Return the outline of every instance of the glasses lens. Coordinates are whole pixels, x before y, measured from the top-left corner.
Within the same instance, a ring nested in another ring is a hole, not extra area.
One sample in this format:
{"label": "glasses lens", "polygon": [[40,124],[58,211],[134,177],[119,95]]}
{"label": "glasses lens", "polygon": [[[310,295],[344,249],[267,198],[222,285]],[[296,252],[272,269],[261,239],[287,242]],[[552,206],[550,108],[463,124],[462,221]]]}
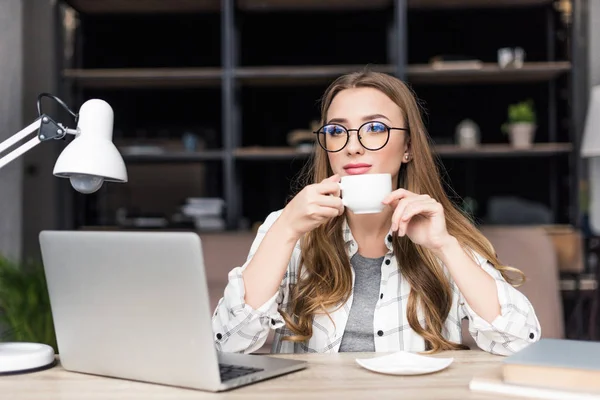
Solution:
{"label": "glasses lens", "polygon": [[345,145],[347,141],[348,136],[347,132],[344,127],[339,125],[332,124],[323,126],[319,131],[318,136],[319,144],[326,150],[332,152],[338,151],[342,149]]}
{"label": "glasses lens", "polygon": [[365,148],[370,149],[378,149],[384,146],[388,139],[389,132],[388,128],[385,124],[378,122],[368,122],[361,127],[359,133],[359,137],[362,144]]}

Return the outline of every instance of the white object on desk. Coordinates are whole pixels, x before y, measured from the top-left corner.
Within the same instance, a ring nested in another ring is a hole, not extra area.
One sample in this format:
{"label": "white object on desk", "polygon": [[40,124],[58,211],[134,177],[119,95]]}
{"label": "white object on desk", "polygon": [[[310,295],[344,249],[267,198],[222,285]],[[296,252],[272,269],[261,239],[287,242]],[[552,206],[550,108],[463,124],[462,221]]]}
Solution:
{"label": "white object on desk", "polygon": [[[77,115],[59,98],[48,93],[41,93],[37,99],[38,118],[20,131],[0,143],[0,169],[44,141],[63,139],[67,134],[76,136],[61,153],[54,166],[53,175],[62,178],[69,178],[72,187],[80,193],[89,194],[98,191],[105,181],[125,183],[128,179],[127,172],[122,156],[112,142],[114,117],[113,110],[109,104],[99,99],[89,99],[81,107]],[[54,362],[54,352],[51,346],[40,344],[19,342],[0,344],[0,373],[15,372],[44,367]],[[41,102],[43,97],[48,97],[59,103],[77,122],[76,128],[72,129],[56,122],[42,111]],[[21,143],[36,131],[36,135],[25,142]]]}
{"label": "white object on desk", "polygon": [[581,147],[581,157],[589,159],[588,161],[590,193],[589,214],[591,228],[596,233],[600,232],[600,136],[600,84],[591,89],[590,97]]}
{"label": "white object on desk", "polygon": [[401,351],[395,353],[379,357],[364,359],[356,359],[356,362],[365,369],[379,373],[397,375],[420,375],[439,371],[445,369],[453,362],[454,358],[440,358],[424,356],[409,352]]}
{"label": "white object on desk", "polygon": [[47,345],[43,344],[19,342],[13,343],[0,343],[0,358],[2,362],[0,364],[0,373],[27,371],[44,367],[54,363],[55,359],[55,354],[53,348]]}

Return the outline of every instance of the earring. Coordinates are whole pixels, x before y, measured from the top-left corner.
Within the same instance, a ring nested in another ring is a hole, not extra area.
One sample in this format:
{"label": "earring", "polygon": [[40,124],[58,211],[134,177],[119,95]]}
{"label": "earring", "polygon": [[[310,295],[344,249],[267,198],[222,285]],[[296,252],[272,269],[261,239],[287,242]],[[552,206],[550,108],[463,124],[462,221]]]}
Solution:
{"label": "earring", "polygon": [[404,160],[408,160],[409,158],[408,154],[405,154],[404,158],[406,159]]}

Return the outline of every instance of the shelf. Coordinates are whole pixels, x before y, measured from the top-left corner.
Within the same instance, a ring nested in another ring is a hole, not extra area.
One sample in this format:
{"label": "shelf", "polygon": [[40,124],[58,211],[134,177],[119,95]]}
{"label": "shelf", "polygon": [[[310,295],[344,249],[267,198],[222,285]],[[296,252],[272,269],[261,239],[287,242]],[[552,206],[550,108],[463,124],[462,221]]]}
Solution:
{"label": "shelf", "polygon": [[497,158],[504,157],[508,158],[525,157],[539,157],[570,153],[573,150],[572,143],[535,143],[531,148],[523,149],[517,149],[508,144],[483,144],[474,149],[468,149],[462,148],[456,145],[435,145],[436,153],[443,158]]}
{"label": "shelf", "polygon": [[408,0],[408,7],[418,9],[437,9],[460,8],[490,8],[513,7],[517,7],[538,6],[551,4],[553,0]]}
{"label": "shelf", "polygon": [[[235,75],[242,83],[250,85],[257,85],[280,84],[299,82],[304,84],[311,83],[321,83],[331,81],[339,76],[344,74],[363,70],[365,65],[331,65],[329,66],[279,66],[257,67],[241,67],[236,69]],[[393,73],[395,69],[390,65],[380,65],[370,67],[371,70],[388,73]]]}
{"label": "shelf", "polygon": [[256,146],[254,147],[246,147],[235,149],[234,154],[235,158],[242,160],[253,160],[257,161],[278,160],[289,160],[307,158],[310,156],[311,152],[298,151],[294,148],[290,147],[266,147]]}
{"label": "shelf", "polygon": [[66,3],[81,13],[97,14],[132,13],[175,13],[215,11],[220,10],[220,0],[66,0]]}
{"label": "shelf", "polygon": [[122,151],[123,160],[127,163],[189,163],[193,162],[216,161],[224,159],[224,152],[219,150],[206,150],[208,151],[192,152],[171,152],[157,153],[139,154],[129,153]]}
{"label": "shelf", "polygon": [[302,10],[358,10],[381,9],[392,5],[392,0],[292,0],[237,0],[238,8],[244,11],[279,11]]}
{"label": "shelf", "polygon": [[435,69],[428,64],[410,65],[407,68],[407,80],[415,84],[448,84],[471,83],[499,83],[522,82],[537,82],[551,80],[563,73],[570,71],[571,67],[570,62],[564,61],[557,62],[528,62],[524,64],[522,68],[500,68],[496,63],[485,63],[480,69]]}
{"label": "shelf", "polygon": [[[221,7],[221,0],[65,0],[69,5],[79,12],[91,14],[144,13],[182,13],[219,11]],[[301,0],[238,0],[237,4],[238,8],[244,11],[281,11],[304,10],[365,10],[382,9],[393,6],[392,0]],[[408,0],[408,7],[416,9],[478,8],[521,7],[551,4],[552,0]]]}
{"label": "shelf", "polygon": [[[197,87],[216,86],[220,84],[222,73],[220,68],[116,68],[112,69],[67,69],[63,71],[63,78],[77,81],[81,86],[89,88],[139,88],[162,87]],[[415,84],[496,83],[546,81],[570,70],[572,65],[566,61],[560,62],[530,62],[518,69],[511,68],[503,69],[492,63],[486,63],[479,69],[436,69],[426,64],[407,66],[407,80]],[[331,81],[341,75],[363,70],[365,65],[332,65],[330,66],[287,66],[241,67],[236,69],[234,75],[241,83],[249,85],[276,85],[296,83],[309,84],[319,84]],[[396,69],[391,65],[374,65],[367,67],[372,70],[392,74]]]}
{"label": "shelf", "polygon": [[188,87],[219,86],[221,79],[222,73],[221,68],[115,68],[113,69],[67,69],[63,70],[63,77],[67,79],[76,80],[82,87],[93,88],[139,88],[162,87]]}
{"label": "shelf", "polygon": [[[456,145],[435,145],[434,150],[441,158],[481,158],[522,157],[539,157],[566,154],[572,151],[573,147],[570,143],[536,143],[533,147],[526,149],[516,149],[507,144],[484,144],[474,149],[468,149],[462,148]],[[266,147],[254,146],[235,149],[234,155],[237,159],[244,160],[264,161],[273,160],[287,160],[303,158],[308,158],[310,152],[305,152],[297,151],[293,148],[285,147]]]}

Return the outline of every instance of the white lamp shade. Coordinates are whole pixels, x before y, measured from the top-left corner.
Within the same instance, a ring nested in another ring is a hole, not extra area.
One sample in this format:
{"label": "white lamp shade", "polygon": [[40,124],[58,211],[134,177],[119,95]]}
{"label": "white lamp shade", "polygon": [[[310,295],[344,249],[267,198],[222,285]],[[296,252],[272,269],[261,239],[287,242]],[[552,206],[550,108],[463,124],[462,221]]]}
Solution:
{"label": "white lamp shade", "polygon": [[582,143],[581,148],[581,157],[596,157],[600,156],[600,85],[599,85],[592,88],[590,96]]}
{"label": "white lamp shade", "polygon": [[102,100],[92,99],[84,103],[80,110],[77,128],[79,132],[76,137],[62,152],[56,161],[53,173],[59,177],[67,178],[73,175],[88,175],[102,177],[105,181],[124,182],[128,180],[126,167],[122,157],[112,140],[112,134],[114,114],[109,104]]}

